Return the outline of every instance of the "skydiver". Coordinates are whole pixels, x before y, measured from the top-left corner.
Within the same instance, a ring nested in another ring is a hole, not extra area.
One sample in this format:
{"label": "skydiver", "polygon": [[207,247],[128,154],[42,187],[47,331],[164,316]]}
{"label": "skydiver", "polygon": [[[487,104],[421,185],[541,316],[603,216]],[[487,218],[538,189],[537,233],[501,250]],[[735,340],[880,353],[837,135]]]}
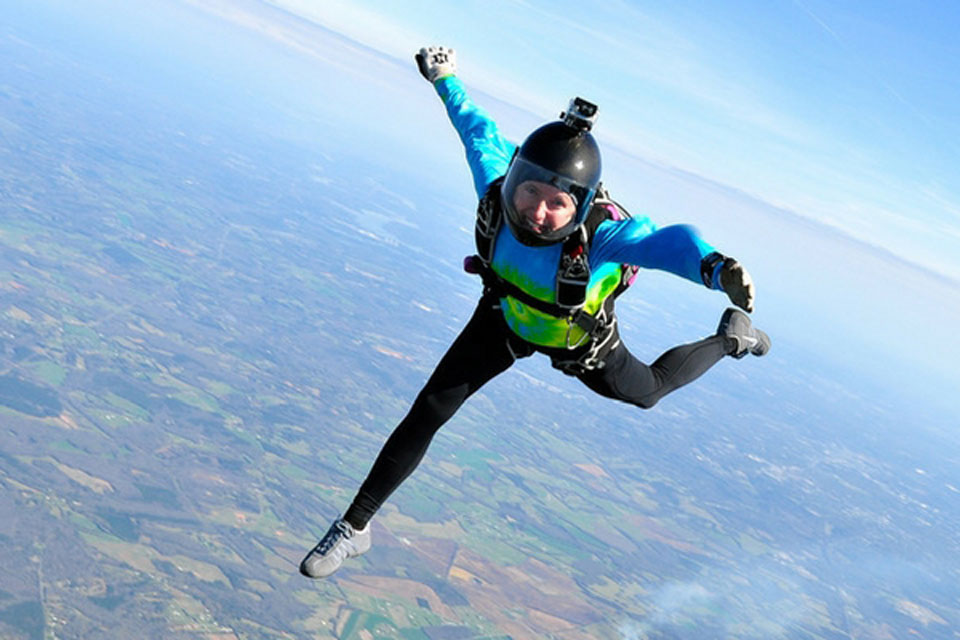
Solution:
{"label": "skydiver", "polygon": [[485,288],[473,315],[442,359],[406,415],[387,440],[349,508],[302,561],[299,571],[310,578],[328,577],[348,558],[365,553],[371,546],[370,520],[384,502],[418,465],[436,432],[476,390],[518,360],[540,352],[550,358],[552,365],[601,395],[648,409],[667,394],[695,380],[725,356],[765,355],[771,346],[767,334],[753,327],[749,316],[734,307],[724,310],[715,335],[670,349],[649,366],[635,358],[620,340],[613,302],[639,267],[664,270],[725,293],[736,306],[752,313],[755,293],[751,277],[739,262],[718,252],[686,224],[658,228],[648,217],[623,218],[621,208],[607,198],[600,184],[601,160],[598,146],[590,131],[597,107],[577,98],[561,119],[534,130],[518,148],[501,136],[493,119],[470,99],[456,73],[455,51],[444,47],[426,47],[415,55],[420,73],[435,87],[464,145],[479,201],[476,229],[477,253],[466,267],[482,276]]}

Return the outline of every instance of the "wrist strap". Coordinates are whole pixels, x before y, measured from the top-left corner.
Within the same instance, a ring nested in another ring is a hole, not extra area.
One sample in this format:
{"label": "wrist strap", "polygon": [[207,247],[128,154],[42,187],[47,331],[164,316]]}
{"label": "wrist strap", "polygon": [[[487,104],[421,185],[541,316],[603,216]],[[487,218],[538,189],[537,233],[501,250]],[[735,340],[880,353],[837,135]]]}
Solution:
{"label": "wrist strap", "polygon": [[729,258],[718,252],[714,251],[706,256],[702,259],[700,272],[702,281],[706,287],[713,289],[722,289],[719,280],[720,272],[725,262]]}

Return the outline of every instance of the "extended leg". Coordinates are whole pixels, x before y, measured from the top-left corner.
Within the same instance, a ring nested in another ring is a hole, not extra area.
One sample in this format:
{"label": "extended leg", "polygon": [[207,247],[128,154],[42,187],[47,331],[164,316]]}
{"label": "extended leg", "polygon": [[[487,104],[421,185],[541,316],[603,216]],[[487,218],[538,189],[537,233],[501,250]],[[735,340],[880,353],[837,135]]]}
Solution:
{"label": "extended leg", "polygon": [[488,381],[511,366],[517,356],[530,355],[528,350],[513,337],[503,321],[500,309],[492,307],[489,301],[482,300],[472,318],[442,359],[408,413],[387,440],[344,518],[355,528],[363,528],[388,497],[410,474],[420,462],[437,430],[456,412],[466,399]]}
{"label": "extended leg", "polygon": [[601,395],[633,404],[645,409],[653,407],[662,397],[698,378],[733,349],[730,339],[724,336],[713,336],[696,342],[672,348],[659,357],[652,365],[646,365],[633,356],[622,342],[607,356],[605,367],[585,372],[577,377],[590,388]]}
{"label": "extended leg", "polygon": [[621,342],[606,358],[604,367],[586,372],[578,376],[586,385],[601,395],[633,404],[645,409],[653,407],[662,397],[699,377],[726,355],[731,355],[739,359],[749,353],[756,356],[764,356],[772,346],[769,336],[753,326],[749,316],[735,308],[728,308],[722,316],[716,335],[699,341],[670,349],[649,366],[637,360]]}
{"label": "extended leg", "polygon": [[442,359],[414,403],[408,414],[389,437],[353,502],[343,518],[337,518],[326,533],[300,564],[300,573],[311,578],[324,578],[335,572],[347,558],[359,556],[369,550],[371,543],[369,520],[391,494],[418,465],[435,433],[456,411],[468,397],[494,376],[508,368],[516,358],[532,354],[532,350],[513,335],[504,323],[501,310],[484,297],[480,302],[472,318]]}

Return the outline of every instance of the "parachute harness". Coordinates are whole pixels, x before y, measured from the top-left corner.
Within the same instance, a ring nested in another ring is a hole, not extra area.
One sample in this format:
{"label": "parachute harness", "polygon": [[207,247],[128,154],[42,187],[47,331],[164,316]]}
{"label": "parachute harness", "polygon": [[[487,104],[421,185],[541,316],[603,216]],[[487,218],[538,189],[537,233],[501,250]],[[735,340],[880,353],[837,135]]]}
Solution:
{"label": "parachute harness", "polygon": [[[550,303],[537,298],[495,272],[491,267],[496,236],[504,219],[500,198],[501,178],[492,183],[479,203],[475,231],[477,254],[464,259],[464,269],[469,273],[480,275],[485,285],[485,293],[491,293],[500,298],[509,296],[534,309],[551,316],[567,319],[566,353],[550,350],[552,365],[567,374],[574,375],[603,367],[605,357],[620,343],[613,306],[614,299],[631,284],[638,270],[635,266],[623,265],[621,281],[616,290],[604,300],[601,309],[593,316],[585,310],[590,274],[588,255],[593,233],[602,221],[609,218],[620,219],[629,216],[616,203],[606,198],[606,193],[598,188],[598,200],[584,224],[564,241],[556,278],[556,303]],[[575,326],[583,330],[584,335],[573,342],[572,331]]]}

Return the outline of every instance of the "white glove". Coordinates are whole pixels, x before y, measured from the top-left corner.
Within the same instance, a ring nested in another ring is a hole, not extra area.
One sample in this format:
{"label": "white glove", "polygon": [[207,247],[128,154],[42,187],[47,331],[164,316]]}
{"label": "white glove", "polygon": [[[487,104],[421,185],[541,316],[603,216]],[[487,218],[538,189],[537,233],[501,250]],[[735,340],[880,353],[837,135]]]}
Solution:
{"label": "white glove", "polygon": [[734,260],[728,259],[720,270],[719,280],[723,290],[734,304],[748,312],[753,312],[755,291],[751,276],[741,264]]}
{"label": "white glove", "polygon": [[415,56],[418,66],[420,72],[429,82],[433,83],[438,79],[446,76],[455,75],[456,71],[456,58],[454,49],[441,46],[423,47]]}

